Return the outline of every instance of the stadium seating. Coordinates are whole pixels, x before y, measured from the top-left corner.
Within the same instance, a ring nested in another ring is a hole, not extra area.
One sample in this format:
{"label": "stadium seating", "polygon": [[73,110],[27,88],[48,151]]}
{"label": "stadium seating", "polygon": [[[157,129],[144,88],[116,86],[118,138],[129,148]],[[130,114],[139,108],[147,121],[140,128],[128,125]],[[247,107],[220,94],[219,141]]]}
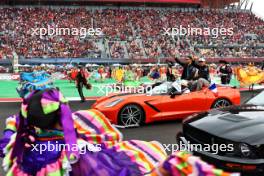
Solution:
{"label": "stadium seating", "polygon": [[[249,12],[229,12],[218,10],[206,10],[202,9],[192,12],[176,10],[165,10],[161,8],[135,8],[131,9],[113,8],[103,9],[58,7],[54,8],[43,7],[39,8],[31,7],[22,7],[10,8],[4,7],[0,9],[0,58],[12,58],[13,52],[16,52],[20,58],[105,58],[115,59],[164,58],[170,57],[171,50],[178,49],[182,57],[192,54],[213,58],[216,57],[263,57],[264,51],[264,21]],[[164,34],[164,29],[171,28],[178,28],[181,26],[186,28],[190,27],[199,28],[233,28],[233,35],[220,35],[216,37],[201,35],[171,36]],[[34,28],[47,28],[48,25],[55,28],[72,28],[101,29],[103,35],[87,35],[84,37],[74,35],[47,35],[41,36],[32,34]]]}

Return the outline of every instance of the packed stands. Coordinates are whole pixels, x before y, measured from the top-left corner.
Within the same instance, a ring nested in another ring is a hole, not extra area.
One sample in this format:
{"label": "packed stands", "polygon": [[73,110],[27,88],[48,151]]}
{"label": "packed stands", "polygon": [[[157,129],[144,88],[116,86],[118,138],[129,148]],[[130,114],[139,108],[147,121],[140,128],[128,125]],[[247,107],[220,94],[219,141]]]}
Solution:
{"label": "packed stands", "polygon": [[[178,49],[182,57],[192,54],[213,58],[216,57],[262,57],[264,53],[264,21],[249,12],[239,11],[216,10],[194,9],[146,8],[134,8],[72,7],[58,7],[54,8],[42,7],[19,7],[13,8],[4,7],[0,9],[0,59],[12,58],[14,51],[21,58],[99,58],[122,59],[166,58],[170,56],[171,50]],[[168,35],[164,32],[170,28],[181,28],[179,27],[190,28],[232,28],[233,35],[220,35],[216,36],[200,35]],[[100,29],[101,35],[87,35],[83,36],[79,35],[33,35],[33,29],[42,28],[46,28],[49,26],[55,28]]]}

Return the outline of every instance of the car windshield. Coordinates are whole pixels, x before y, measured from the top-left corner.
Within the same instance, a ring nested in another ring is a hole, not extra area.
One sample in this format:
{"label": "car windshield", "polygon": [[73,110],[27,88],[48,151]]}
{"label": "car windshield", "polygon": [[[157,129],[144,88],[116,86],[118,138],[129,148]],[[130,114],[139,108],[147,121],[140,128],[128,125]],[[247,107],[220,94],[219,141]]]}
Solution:
{"label": "car windshield", "polygon": [[154,95],[167,94],[169,89],[172,87],[172,83],[168,82],[164,82],[166,83],[162,83],[161,85],[155,87],[147,92],[147,94],[152,95]]}
{"label": "car windshield", "polygon": [[251,104],[260,106],[264,106],[264,91],[263,91],[256,96],[249,100],[246,104]]}

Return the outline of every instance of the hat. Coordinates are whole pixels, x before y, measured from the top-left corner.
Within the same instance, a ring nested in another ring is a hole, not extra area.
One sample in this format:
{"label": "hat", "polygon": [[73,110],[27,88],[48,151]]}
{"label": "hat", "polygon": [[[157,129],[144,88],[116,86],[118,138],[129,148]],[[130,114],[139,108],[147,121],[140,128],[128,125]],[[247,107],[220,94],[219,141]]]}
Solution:
{"label": "hat", "polygon": [[199,58],[198,62],[199,61],[200,62],[204,62],[207,61],[203,58]]}
{"label": "hat", "polygon": [[27,113],[28,124],[31,125],[38,127],[42,129],[52,129],[57,122],[59,122],[60,119],[58,117],[58,108],[56,111],[55,109],[45,115],[43,108],[41,104],[42,94],[45,92],[43,91],[39,91],[31,97],[28,104],[28,115]]}
{"label": "hat", "polygon": [[26,136],[23,137],[24,130],[31,125],[38,127],[42,129],[46,129],[53,125],[57,122],[60,122],[63,130],[65,143],[70,146],[69,150],[66,153],[68,159],[71,164],[76,163],[79,159],[79,155],[78,151],[73,150],[73,147],[76,146],[77,138],[74,127],[74,124],[71,111],[67,101],[58,89],[47,89],[42,91],[34,91],[26,97],[23,100],[20,113],[18,116],[19,120],[19,123],[15,142],[13,150],[11,155],[11,159],[17,158],[20,163],[21,161],[24,148],[20,146],[24,146],[23,138],[26,138]]}

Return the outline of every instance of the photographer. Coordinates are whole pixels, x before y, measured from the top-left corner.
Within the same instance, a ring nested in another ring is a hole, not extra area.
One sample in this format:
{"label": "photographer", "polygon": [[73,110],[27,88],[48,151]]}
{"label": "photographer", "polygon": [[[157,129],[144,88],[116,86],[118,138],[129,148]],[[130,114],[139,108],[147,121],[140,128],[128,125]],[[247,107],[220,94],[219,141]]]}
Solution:
{"label": "photographer", "polygon": [[232,69],[230,65],[229,65],[227,61],[223,60],[220,60],[219,62],[220,64],[219,69],[218,71],[221,78],[221,84],[229,84],[231,80],[232,74]]}
{"label": "photographer", "polygon": [[81,99],[81,102],[85,102],[85,98],[83,94],[83,87],[84,85],[87,89],[91,89],[91,83],[90,85],[87,81],[86,71],[85,68],[84,68],[81,66],[78,67],[78,72],[76,78],[76,86],[78,90],[79,95]]}

